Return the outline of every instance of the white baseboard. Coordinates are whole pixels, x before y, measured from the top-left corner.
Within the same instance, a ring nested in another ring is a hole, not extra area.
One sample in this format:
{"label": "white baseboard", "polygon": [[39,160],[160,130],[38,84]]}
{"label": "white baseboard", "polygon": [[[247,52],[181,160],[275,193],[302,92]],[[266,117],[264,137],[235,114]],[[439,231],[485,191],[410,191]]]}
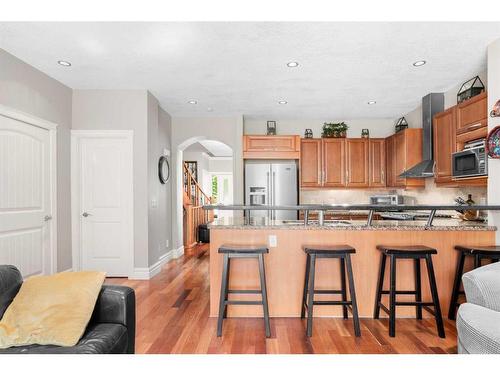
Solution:
{"label": "white baseboard", "polygon": [[71,272],[74,270],[72,268],[69,268],[67,269],[59,272]]}
{"label": "white baseboard", "polygon": [[175,249],[172,250],[173,254],[173,258],[176,259],[184,255],[184,246],[180,246],[179,248]]}
{"label": "white baseboard", "polygon": [[148,280],[152,278],[158,274],[166,263],[173,259],[177,259],[184,254],[184,247],[182,246],[177,249],[173,249],[162,255],[161,255],[159,259],[156,263],[149,267],[138,267],[134,268],[133,275],[129,279],[142,280]]}

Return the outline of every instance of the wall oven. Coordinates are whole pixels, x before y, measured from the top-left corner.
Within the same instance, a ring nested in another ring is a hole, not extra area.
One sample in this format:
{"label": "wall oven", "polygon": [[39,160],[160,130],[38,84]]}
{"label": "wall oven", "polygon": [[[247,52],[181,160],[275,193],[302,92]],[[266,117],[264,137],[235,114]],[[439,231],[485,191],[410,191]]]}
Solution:
{"label": "wall oven", "polygon": [[485,141],[481,140],[473,143],[467,144],[463,151],[452,153],[452,174],[454,178],[465,178],[470,177],[485,176],[488,174],[487,163],[487,156],[485,146]]}

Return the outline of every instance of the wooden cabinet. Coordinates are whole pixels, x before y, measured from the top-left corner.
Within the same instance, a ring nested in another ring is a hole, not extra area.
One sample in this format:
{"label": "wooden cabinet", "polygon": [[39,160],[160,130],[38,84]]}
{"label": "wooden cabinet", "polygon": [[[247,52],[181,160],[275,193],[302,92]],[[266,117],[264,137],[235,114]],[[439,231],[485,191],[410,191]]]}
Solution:
{"label": "wooden cabinet", "polygon": [[245,135],[243,138],[243,159],[300,159],[300,136],[296,135],[279,135],[275,136],[259,135]]}
{"label": "wooden cabinet", "polygon": [[387,187],[414,188],[418,188],[425,187],[425,180],[421,178],[408,178],[400,177],[400,174],[422,161],[422,128],[409,128],[395,134],[387,139],[387,145],[386,149],[388,154],[386,159],[387,163],[386,169],[391,171],[387,183]]}
{"label": "wooden cabinet", "polygon": [[395,174],[394,151],[394,136],[390,136],[385,139],[386,155],[386,186],[391,187],[395,186]]}
{"label": "wooden cabinet", "polygon": [[328,187],[343,187],[346,183],[346,143],[345,139],[339,139],[332,138],[328,139],[322,139],[323,149],[323,186]]}
{"label": "wooden cabinet", "polygon": [[385,139],[369,139],[369,187],[386,187],[386,150]]}
{"label": "wooden cabinet", "polygon": [[352,138],[346,140],[346,187],[369,187],[369,140],[361,138],[359,139]]}
{"label": "wooden cabinet", "polygon": [[482,128],[487,128],[487,93],[485,92],[478,95],[457,105],[457,124],[456,133],[459,134],[478,130]]}
{"label": "wooden cabinet", "polygon": [[435,164],[435,168],[434,179],[437,184],[444,183],[448,183],[452,181],[452,153],[456,151],[456,107],[453,107],[445,111],[435,115],[433,121],[433,152]]}
{"label": "wooden cabinet", "polygon": [[322,186],[322,166],[323,150],[322,139],[303,139],[301,142],[301,147],[300,154],[301,152],[300,165],[300,181],[302,187],[317,187]]}

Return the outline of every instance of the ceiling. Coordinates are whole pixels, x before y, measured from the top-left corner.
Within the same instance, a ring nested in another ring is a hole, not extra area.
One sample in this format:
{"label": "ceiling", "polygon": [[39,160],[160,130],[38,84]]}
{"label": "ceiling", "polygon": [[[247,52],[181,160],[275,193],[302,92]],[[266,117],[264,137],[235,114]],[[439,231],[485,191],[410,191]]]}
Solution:
{"label": "ceiling", "polygon": [[232,149],[224,143],[218,141],[212,140],[201,140],[189,146],[183,151],[188,152],[201,152],[213,157],[217,158],[221,158],[232,157]]}
{"label": "ceiling", "polygon": [[[376,118],[395,118],[415,108],[426,93],[444,91],[486,69],[486,49],[488,44],[500,37],[500,23],[205,23],[0,23],[0,47],[74,89],[147,89],[158,98],[162,107],[174,116],[222,116],[242,114],[253,119],[291,119],[324,118],[333,119]],[[66,60],[72,63],[71,68],[57,65],[57,60]],[[411,63],[426,59],[427,65],[416,68]],[[288,68],[286,64],[291,61],[299,62],[298,68]],[[376,105],[367,105],[370,100],[376,101]],[[277,104],[284,99],[288,104]],[[193,99],[198,104],[188,104]]]}

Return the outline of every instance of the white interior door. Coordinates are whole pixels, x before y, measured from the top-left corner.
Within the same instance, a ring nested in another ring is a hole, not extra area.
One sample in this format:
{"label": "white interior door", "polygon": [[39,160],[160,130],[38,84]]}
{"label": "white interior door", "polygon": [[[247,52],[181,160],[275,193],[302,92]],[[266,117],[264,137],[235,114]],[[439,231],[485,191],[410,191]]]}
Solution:
{"label": "white interior door", "polygon": [[108,276],[129,276],[132,270],[133,251],[132,186],[132,145],[129,138],[109,136],[107,137],[81,137],[79,144],[79,191],[80,251],[81,269],[105,271]]}
{"label": "white interior door", "polygon": [[24,122],[0,115],[0,264],[11,264],[17,267],[24,277],[39,274],[49,274],[52,270],[52,257],[51,240],[53,233],[50,221],[52,217],[51,206],[51,148],[49,130],[34,126]]}

